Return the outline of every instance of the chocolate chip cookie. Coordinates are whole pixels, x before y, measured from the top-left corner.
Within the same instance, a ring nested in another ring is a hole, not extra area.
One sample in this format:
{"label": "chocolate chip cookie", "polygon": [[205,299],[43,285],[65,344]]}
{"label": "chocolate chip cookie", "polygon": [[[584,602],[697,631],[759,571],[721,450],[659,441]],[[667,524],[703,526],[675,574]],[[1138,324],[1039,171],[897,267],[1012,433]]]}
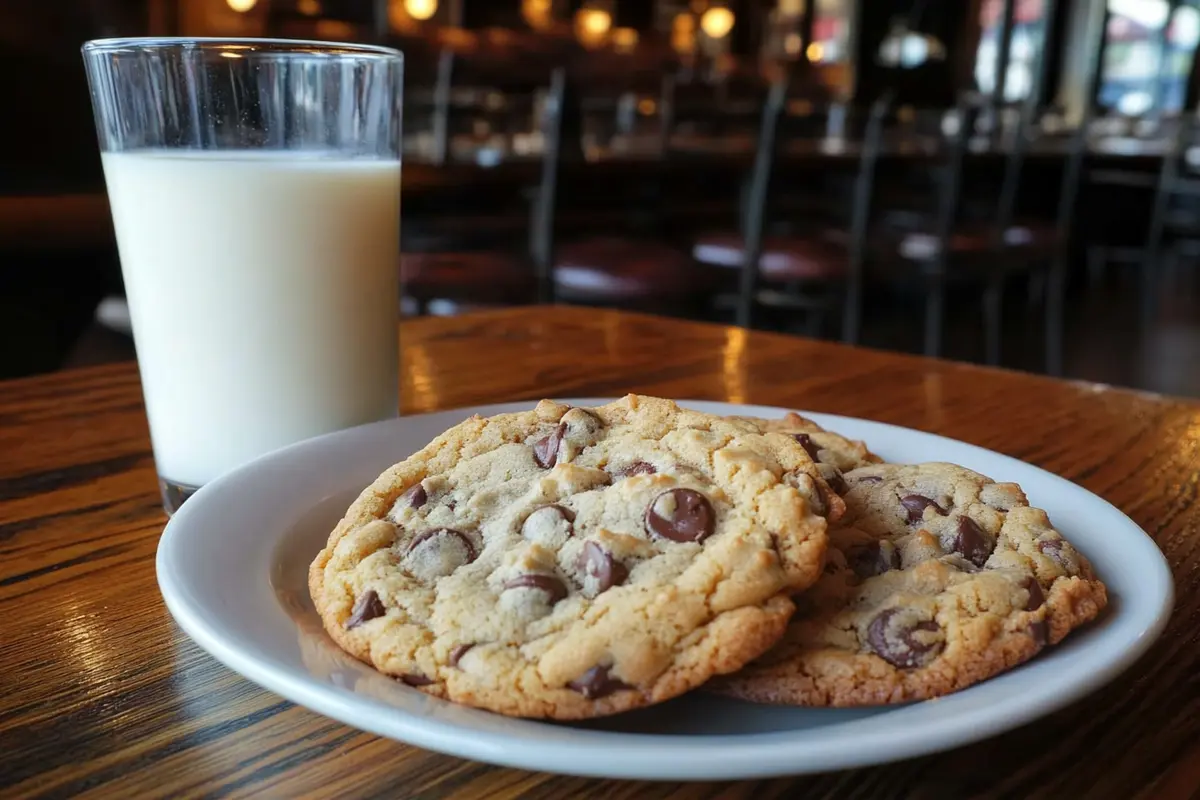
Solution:
{"label": "chocolate chip cookie", "polygon": [[876,465],[847,472],[846,513],[831,535],[825,573],[814,587],[796,598],[798,610],[780,644],[738,674],[712,682],[710,689],[753,701],[814,706],[877,705],[929,698],[959,690],[1024,662],[1098,615],[1106,604],[1106,591],[1086,559],[1052,527],[1045,511],[1030,507],[1021,489],[951,464],[934,463],[915,465]]}
{"label": "chocolate chip cookie", "polygon": [[843,494],[847,487],[842,477],[845,472],[861,467],[882,462],[880,458],[868,450],[864,442],[849,439],[825,429],[812,420],[794,412],[790,412],[782,418],[770,419],[753,417],[735,416],[728,419],[752,425],[762,432],[782,433],[793,437],[806,451],[817,464],[822,476],[837,493]]}
{"label": "chocolate chip cookie", "polygon": [[805,449],[791,437],[681,409],[670,401],[632,395],[606,406],[579,409],[543,400],[533,411],[466,420],[379,477],[352,505],[310,568],[310,591],[328,632],[347,652],[406,683],[436,696],[510,715],[572,719],[608,714],[665,700],[742,666],[778,641],[794,608],[788,596],[818,579],[824,558],[829,490]]}

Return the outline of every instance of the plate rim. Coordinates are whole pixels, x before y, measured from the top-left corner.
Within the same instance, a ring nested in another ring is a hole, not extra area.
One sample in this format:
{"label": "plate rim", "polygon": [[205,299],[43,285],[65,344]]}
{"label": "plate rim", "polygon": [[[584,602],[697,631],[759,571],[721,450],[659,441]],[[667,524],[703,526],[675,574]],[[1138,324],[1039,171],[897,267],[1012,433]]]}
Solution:
{"label": "plate rim", "polygon": [[[1166,628],[1174,603],[1174,579],[1165,555],[1145,530],[1107,500],[1068,479],[1008,455],[936,433],[868,419],[775,406],[681,399],[679,405],[703,410],[707,407],[734,408],[747,415],[780,415],[792,410],[835,430],[841,421],[968,448],[981,456],[1038,473],[1039,479],[1083,493],[1121,517],[1141,535],[1137,546],[1146,550],[1158,573],[1150,583],[1161,590],[1152,616],[1136,636],[1097,668],[1037,702],[1026,700],[1015,707],[938,720],[920,736],[876,742],[872,731],[856,732],[858,746],[822,754],[822,748],[806,742],[811,752],[799,764],[792,740],[804,729],[694,737],[671,734],[633,733],[575,728],[572,740],[530,752],[529,746],[493,741],[495,734],[466,730],[455,722],[416,715],[375,700],[320,684],[316,679],[289,675],[260,653],[246,652],[228,641],[188,600],[189,594],[175,576],[169,554],[190,516],[224,488],[266,465],[357,431],[400,424],[414,419],[463,414],[488,415],[532,407],[536,400],[461,406],[385,420],[335,432],[286,446],[239,466],[201,488],[166,525],[156,551],[156,574],[164,603],[176,622],[200,648],[243,678],[290,701],[349,726],[441,754],[514,768],[584,777],[665,780],[731,780],[811,774],[893,762],[977,742],[1031,722],[1079,700],[1114,680],[1140,659]],[[582,753],[589,743],[573,741],[580,736],[609,750],[600,757],[569,759]],[[561,401],[574,405],[597,405],[617,398],[569,398]],[[550,727],[556,723],[529,719],[516,722]],[[629,759],[622,768],[612,768],[621,757]],[[651,743],[656,750],[652,757],[644,751]],[[924,702],[895,708],[921,708]],[[947,697],[951,698],[971,691],[970,687]],[[840,724],[861,725],[861,720],[851,720]]]}

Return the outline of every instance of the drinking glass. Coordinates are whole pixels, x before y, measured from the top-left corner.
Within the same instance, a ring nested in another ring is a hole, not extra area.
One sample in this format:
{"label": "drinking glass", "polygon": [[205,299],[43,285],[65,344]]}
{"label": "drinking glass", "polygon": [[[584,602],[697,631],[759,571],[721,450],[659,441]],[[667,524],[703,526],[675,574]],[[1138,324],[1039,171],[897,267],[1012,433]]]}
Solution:
{"label": "drinking glass", "polygon": [[163,503],[170,515],[202,484],[263,453],[312,436],[397,415],[402,55],[393,49],[326,42],[240,39],[127,38],[87,42],[83,50]]}

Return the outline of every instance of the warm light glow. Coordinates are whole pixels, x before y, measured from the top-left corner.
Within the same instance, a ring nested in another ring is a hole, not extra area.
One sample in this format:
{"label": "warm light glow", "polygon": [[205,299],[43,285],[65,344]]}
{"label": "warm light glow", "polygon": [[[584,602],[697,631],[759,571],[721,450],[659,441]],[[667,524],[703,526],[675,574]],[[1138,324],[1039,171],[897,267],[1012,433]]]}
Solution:
{"label": "warm light glow", "polygon": [[552,12],[552,0],[522,0],[522,14],[528,24],[535,29],[543,29],[548,27],[553,23]]}
{"label": "warm light glow", "polygon": [[437,0],[404,0],[405,9],[411,18],[418,20],[428,20],[436,13],[438,6]]}
{"label": "warm light glow", "polygon": [[636,29],[625,27],[613,29],[611,36],[611,40],[614,48],[623,51],[629,51],[634,49],[638,43],[639,39],[639,35]]}
{"label": "warm light glow", "polygon": [[802,52],[803,46],[803,39],[800,33],[790,32],[784,38],[783,47],[786,54],[792,56],[797,56]]}
{"label": "warm light glow", "polygon": [[814,107],[811,101],[800,99],[792,99],[787,104],[787,111],[789,115],[798,116],[808,116],[813,113]]}
{"label": "warm light glow", "polygon": [[351,23],[339,20],[325,19],[321,19],[316,22],[315,31],[318,37],[329,40],[350,40],[355,34],[355,28]]}
{"label": "warm light glow", "polygon": [[576,13],[576,25],[581,34],[593,38],[601,38],[611,29],[612,19],[611,15],[603,9],[589,8],[583,8]]}
{"label": "warm light glow", "polygon": [[824,54],[824,48],[821,42],[811,42],[807,49],[806,53],[808,60],[815,63],[822,61]]}
{"label": "warm light glow", "polygon": [[734,26],[735,16],[730,9],[722,7],[712,7],[703,13],[699,25],[706,35],[714,39],[719,39],[728,35]]}
{"label": "warm light glow", "polygon": [[679,54],[688,54],[695,51],[695,17],[687,12],[681,12],[675,16],[672,22],[671,41],[671,48]]}
{"label": "warm light glow", "polygon": [[403,0],[390,0],[388,4],[387,12],[389,24],[393,30],[402,31],[412,27],[412,21],[406,12],[403,7]]}
{"label": "warm light glow", "polygon": [[778,10],[781,15],[791,17],[800,16],[804,13],[805,0],[779,0],[778,6]]}
{"label": "warm light glow", "polygon": [[321,6],[319,0],[298,0],[296,6],[297,10],[302,14],[308,16],[318,16],[321,12]]}
{"label": "warm light glow", "polygon": [[257,0],[226,0],[229,7],[235,12],[244,13],[248,12],[254,8],[257,3]]}
{"label": "warm light glow", "polygon": [[657,109],[657,102],[652,98],[643,98],[638,101],[637,108],[638,112],[644,116],[649,116],[654,114]]}

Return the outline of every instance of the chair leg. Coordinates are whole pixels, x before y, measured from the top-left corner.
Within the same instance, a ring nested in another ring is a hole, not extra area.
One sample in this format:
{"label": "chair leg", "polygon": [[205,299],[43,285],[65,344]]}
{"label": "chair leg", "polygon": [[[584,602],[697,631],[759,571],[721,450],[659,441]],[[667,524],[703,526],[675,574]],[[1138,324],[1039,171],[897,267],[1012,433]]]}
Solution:
{"label": "chair leg", "polygon": [[1066,255],[1060,253],[1054,259],[1047,274],[1047,285],[1045,311],[1045,320],[1046,372],[1052,376],[1061,376],[1064,372],[1064,314]]}
{"label": "chair leg", "polygon": [[1141,301],[1140,305],[1142,332],[1146,331],[1157,313],[1158,274],[1158,262],[1161,257],[1164,235],[1168,196],[1161,186],[1156,197],[1146,245],[1143,255],[1140,279],[1141,287]]}
{"label": "chair leg", "polygon": [[1027,308],[1034,308],[1041,305],[1044,300],[1046,287],[1045,288],[1046,275],[1040,272],[1034,272],[1029,277],[1027,300]]}
{"label": "chair leg", "polygon": [[1144,260],[1142,265],[1140,286],[1141,298],[1141,321],[1143,330],[1148,329],[1157,315],[1159,281],[1158,280],[1158,262],[1160,258],[1160,248],[1154,247]]}
{"label": "chair leg", "polygon": [[1169,287],[1175,287],[1178,279],[1179,249],[1177,246],[1169,246],[1162,250],[1161,261],[1160,279],[1164,286]]}
{"label": "chair leg", "polygon": [[1095,288],[1102,284],[1105,278],[1108,258],[1104,246],[1092,246],[1087,248],[1086,257],[1088,280],[1089,288]]}
{"label": "chair leg", "polygon": [[825,320],[825,310],[821,307],[808,309],[805,322],[805,335],[810,338],[817,339],[821,338]]}
{"label": "chair leg", "polygon": [[852,282],[845,288],[844,297],[842,340],[847,344],[857,344],[861,333],[861,288],[856,282]]}
{"label": "chair leg", "polygon": [[945,293],[945,284],[943,278],[939,277],[930,282],[926,299],[925,311],[924,354],[931,357],[937,357],[941,356]]}
{"label": "chair leg", "polygon": [[999,365],[1001,353],[1002,317],[1002,308],[1004,284],[1003,276],[998,274],[990,278],[984,292],[983,299],[983,308],[985,328],[985,359],[987,364],[994,366]]}

